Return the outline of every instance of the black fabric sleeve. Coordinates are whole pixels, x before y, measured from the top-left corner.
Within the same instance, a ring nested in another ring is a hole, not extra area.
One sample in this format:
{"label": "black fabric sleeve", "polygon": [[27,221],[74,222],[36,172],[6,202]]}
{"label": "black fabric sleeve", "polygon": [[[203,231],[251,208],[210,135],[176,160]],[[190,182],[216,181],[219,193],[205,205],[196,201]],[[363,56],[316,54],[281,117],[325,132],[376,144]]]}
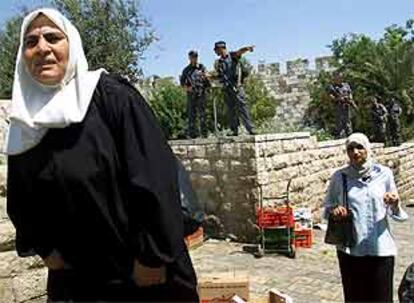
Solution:
{"label": "black fabric sleeve", "polygon": [[183,86],[189,85],[188,82],[187,78],[188,76],[189,69],[187,66],[183,71],[180,77],[180,85]]}
{"label": "black fabric sleeve", "polygon": [[237,63],[239,62],[242,56],[237,53],[238,52],[232,51],[234,52],[230,52],[230,55],[233,61],[235,61]]}
{"label": "black fabric sleeve", "polygon": [[15,241],[17,254],[21,257],[27,257],[36,255],[36,254],[45,259],[51,252],[53,248],[41,245],[35,240],[35,236],[33,228],[34,224],[32,222],[34,218],[29,209],[22,204],[29,203],[33,203],[32,198],[28,192],[25,179],[23,175],[24,169],[19,163],[19,156],[9,156],[8,161],[7,193],[7,213],[16,230],[16,237]]}
{"label": "black fabric sleeve", "polygon": [[128,85],[119,82],[106,89],[109,102],[117,107],[112,111],[116,124],[117,144],[126,186],[126,201],[128,205],[129,227],[130,231],[129,240],[133,253],[142,264],[149,266],[157,266],[174,262],[177,257],[185,250],[183,238],[183,220],[181,210],[181,204],[179,199],[178,180],[175,158],[153,112],[138,91]]}

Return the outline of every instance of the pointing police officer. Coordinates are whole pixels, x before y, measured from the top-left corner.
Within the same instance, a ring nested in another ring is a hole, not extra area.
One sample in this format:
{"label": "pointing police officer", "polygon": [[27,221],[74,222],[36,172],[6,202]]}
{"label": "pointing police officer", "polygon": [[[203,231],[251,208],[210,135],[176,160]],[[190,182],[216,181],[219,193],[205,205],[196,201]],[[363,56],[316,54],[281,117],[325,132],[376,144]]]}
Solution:
{"label": "pointing police officer", "polygon": [[233,52],[228,52],[225,41],[220,41],[215,43],[214,51],[219,58],[215,63],[215,68],[218,77],[223,86],[224,95],[231,132],[231,135],[238,136],[239,118],[250,135],[255,134],[253,125],[248,108],[246,100],[246,96],[244,91],[243,84],[247,73],[243,68],[241,61],[242,56],[246,53],[254,51],[254,46],[247,46]]}

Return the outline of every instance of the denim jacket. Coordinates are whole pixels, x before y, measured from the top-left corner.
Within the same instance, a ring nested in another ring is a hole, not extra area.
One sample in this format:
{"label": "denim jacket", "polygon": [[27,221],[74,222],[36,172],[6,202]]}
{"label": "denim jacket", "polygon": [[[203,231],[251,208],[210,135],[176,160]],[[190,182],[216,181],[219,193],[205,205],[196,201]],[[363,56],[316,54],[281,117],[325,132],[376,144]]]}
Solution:
{"label": "denim jacket", "polygon": [[[341,246],[336,247],[343,252],[355,256],[395,256],[397,253],[397,248],[389,225],[388,216],[397,221],[405,221],[408,217],[407,213],[402,209],[400,205],[393,211],[390,207],[385,204],[383,199],[385,192],[390,192],[397,193],[397,189],[395,183],[392,171],[387,167],[375,163],[369,178],[365,180],[361,178],[351,178],[347,177],[347,194],[349,207],[353,214],[356,240],[357,244],[352,248]],[[325,208],[324,217],[328,218],[331,209],[343,203],[342,178],[343,169],[340,169],[333,174],[330,182],[325,200]]]}

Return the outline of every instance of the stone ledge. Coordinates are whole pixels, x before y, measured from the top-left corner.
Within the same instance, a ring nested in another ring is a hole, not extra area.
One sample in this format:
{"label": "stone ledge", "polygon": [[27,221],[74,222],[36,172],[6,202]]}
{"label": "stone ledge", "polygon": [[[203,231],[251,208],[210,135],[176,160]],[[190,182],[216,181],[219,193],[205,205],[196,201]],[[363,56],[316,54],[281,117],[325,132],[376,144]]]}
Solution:
{"label": "stone ledge", "polygon": [[294,132],[290,133],[277,133],[273,134],[249,135],[242,135],[235,137],[224,137],[202,138],[182,140],[173,140],[169,141],[170,146],[175,146],[179,145],[183,146],[188,145],[208,145],[213,144],[236,143],[256,143],[274,141],[283,140],[306,139],[312,139],[311,133],[307,132]]}

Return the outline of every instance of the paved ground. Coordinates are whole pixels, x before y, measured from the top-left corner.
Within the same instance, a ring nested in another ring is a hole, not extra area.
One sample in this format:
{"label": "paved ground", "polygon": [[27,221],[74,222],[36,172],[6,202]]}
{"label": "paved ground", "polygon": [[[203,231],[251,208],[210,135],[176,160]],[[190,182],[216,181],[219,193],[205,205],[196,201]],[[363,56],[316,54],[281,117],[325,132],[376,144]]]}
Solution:
{"label": "paved ground", "polygon": [[[290,259],[284,256],[272,255],[257,260],[250,254],[243,252],[243,245],[221,241],[209,240],[201,247],[191,252],[198,276],[214,272],[233,272],[237,274],[248,270],[250,277],[250,294],[252,299],[258,299],[266,296],[268,290],[274,287],[292,296],[295,303],[330,302],[343,302],[338,266],[334,249],[330,246],[323,244],[323,231],[315,231],[315,241],[312,249],[302,249],[298,250],[296,259]],[[395,276],[395,290],[398,286],[403,273],[409,264],[414,262],[414,208],[406,208],[410,216],[409,221],[402,223],[392,223],[393,230],[399,247],[399,255],[396,261]]]}

